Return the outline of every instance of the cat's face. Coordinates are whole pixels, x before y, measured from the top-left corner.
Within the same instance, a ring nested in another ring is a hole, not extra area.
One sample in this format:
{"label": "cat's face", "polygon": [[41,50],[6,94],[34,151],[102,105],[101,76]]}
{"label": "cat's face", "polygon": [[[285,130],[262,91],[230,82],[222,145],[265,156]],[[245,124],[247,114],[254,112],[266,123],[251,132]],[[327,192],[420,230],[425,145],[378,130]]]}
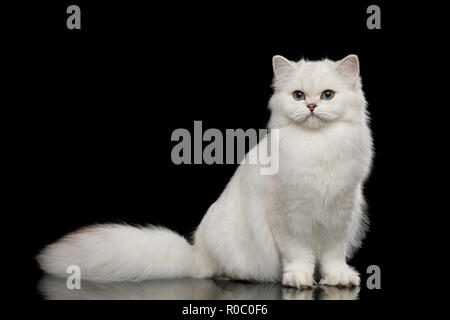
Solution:
{"label": "cat's face", "polygon": [[296,63],[290,61],[280,56],[274,56],[273,63],[275,76],[274,85],[275,91],[269,105],[276,117],[283,118],[283,122],[290,121],[306,128],[317,129],[337,120],[357,120],[361,118],[361,114],[365,105],[365,100],[361,88],[358,59],[356,55],[351,55],[337,62],[327,60],[311,62],[302,60]]}

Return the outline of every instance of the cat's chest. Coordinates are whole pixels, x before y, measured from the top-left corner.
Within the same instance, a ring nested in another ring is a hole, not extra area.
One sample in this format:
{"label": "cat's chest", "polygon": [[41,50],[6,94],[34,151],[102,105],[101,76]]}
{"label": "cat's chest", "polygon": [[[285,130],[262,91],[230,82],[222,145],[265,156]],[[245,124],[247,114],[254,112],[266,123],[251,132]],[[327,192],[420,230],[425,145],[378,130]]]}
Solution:
{"label": "cat's chest", "polygon": [[333,131],[317,133],[305,133],[296,136],[294,132],[280,132],[280,164],[279,177],[284,187],[292,189],[293,193],[303,197],[327,194],[331,196],[353,189],[361,182],[368,170],[370,154],[367,154],[369,146],[365,146],[357,131],[343,130],[338,129]]}

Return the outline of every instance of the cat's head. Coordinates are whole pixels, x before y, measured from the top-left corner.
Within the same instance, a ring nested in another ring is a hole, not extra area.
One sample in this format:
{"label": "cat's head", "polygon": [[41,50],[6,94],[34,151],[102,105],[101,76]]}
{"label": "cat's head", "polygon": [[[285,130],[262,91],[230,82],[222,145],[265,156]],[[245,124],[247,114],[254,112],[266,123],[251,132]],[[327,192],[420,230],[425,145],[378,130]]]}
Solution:
{"label": "cat's head", "polygon": [[325,126],[335,121],[361,121],[365,110],[365,99],[361,87],[361,80],[359,74],[359,63],[357,55],[350,55],[339,61],[324,60],[320,61],[306,61],[292,62],[281,56],[273,56],[274,82],[274,93],[269,103],[269,107],[272,111],[271,127],[279,127],[291,123],[310,129],[317,129]]}

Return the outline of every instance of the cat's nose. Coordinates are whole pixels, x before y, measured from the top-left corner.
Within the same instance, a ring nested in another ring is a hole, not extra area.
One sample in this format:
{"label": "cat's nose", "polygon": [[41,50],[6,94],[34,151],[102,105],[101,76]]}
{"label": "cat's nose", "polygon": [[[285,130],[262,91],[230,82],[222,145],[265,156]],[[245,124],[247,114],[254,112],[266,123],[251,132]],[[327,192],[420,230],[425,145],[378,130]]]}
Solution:
{"label": "cat's nose", "polygon": [[316,104],[312,103],[308,104],[307,103],[307,107],[311,112],[318,106]]}

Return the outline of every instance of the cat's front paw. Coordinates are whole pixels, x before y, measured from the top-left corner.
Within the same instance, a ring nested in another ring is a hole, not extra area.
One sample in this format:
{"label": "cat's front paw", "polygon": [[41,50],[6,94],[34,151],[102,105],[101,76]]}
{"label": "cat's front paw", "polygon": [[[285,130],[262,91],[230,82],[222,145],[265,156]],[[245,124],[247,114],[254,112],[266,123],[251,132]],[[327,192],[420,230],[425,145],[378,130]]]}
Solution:
{"label": "cat's front paw", "polygon": [[293,271],[288,271],[283,274],[282,281],[283,286],[293,287],[298,288],[309,288],[313,287],[314,283],[313,275],[312,273],[301,270],[291,270]]}
{"label": "cat's front paw", "polygon": [[344,266],[337,268],[333,269],[323,272],[323,277],[320,282],[320,284],[325,285],[343,287],[348,287],[359,286],[360,282],[359,274],[349,266]]}

